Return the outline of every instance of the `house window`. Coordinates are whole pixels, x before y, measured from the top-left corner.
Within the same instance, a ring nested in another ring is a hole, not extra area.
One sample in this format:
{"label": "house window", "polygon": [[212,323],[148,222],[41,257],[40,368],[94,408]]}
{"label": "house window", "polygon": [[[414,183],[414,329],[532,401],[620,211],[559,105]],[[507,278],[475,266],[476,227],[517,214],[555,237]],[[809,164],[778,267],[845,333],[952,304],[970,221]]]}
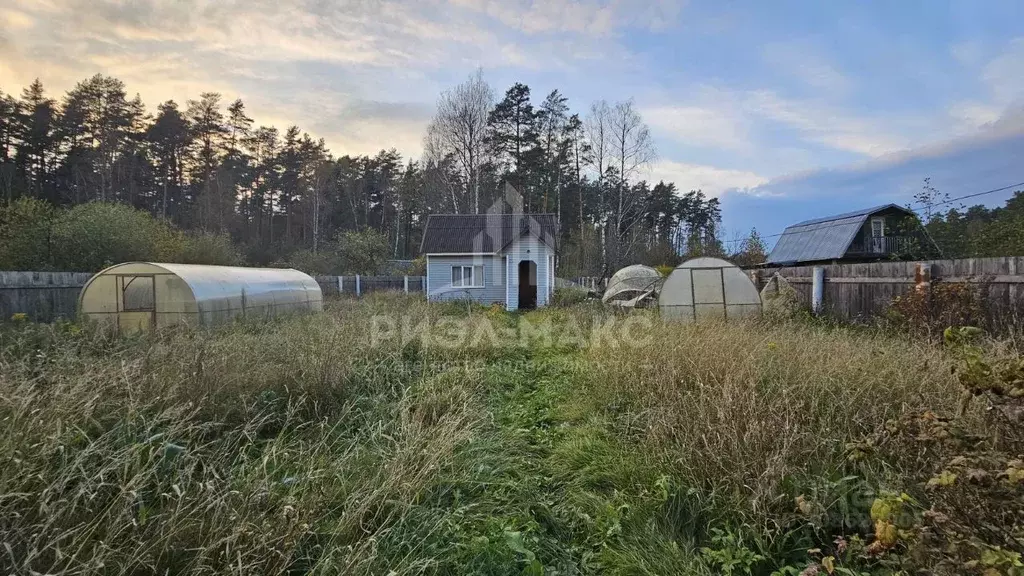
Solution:
{"label": "house window", "polygon": [[477,288],[482,288],[484,285],[484,273],[482,264],[477,266],[452,266],[451,283],[452,287]]}
{"label": "house window", "polygon": [[882,254],[886,252],[885,230],[885,219],[882,217],[875,217],[871,219],[871,227],[870,250],[872,253]]}
{"label": "house window", "polygon": [[871,227],[872,237],[876,238],[880,238],[885,236],[885,219],[881,217],[871,218]]}

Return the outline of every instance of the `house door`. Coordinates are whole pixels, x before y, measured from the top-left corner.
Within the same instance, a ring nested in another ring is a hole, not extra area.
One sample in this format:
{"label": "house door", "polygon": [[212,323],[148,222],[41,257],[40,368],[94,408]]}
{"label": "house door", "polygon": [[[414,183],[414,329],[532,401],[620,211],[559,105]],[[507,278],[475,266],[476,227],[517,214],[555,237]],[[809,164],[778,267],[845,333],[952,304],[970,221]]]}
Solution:
{"label": "house door", "polygon": [[530,260],[522,260],[518,266],[518,279],[519,283],[518,290],[518,307],[521,309],[532,309],[536,308],[537,302],[537,268],[536,263]]}

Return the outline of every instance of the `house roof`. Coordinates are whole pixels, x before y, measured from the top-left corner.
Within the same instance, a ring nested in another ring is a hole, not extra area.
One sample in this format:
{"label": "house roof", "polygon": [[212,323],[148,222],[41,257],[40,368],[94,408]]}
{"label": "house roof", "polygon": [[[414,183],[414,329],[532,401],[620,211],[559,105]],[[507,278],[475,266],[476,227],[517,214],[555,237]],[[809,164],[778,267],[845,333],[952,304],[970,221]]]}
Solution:
{"label": "house roof", "polygon": [[421,244],[421,254],[477,254],[481,253],[490,254],[497,253],[517,239],[527,234],[533,234],[550,247],[555,250],[558,234],[558,223],[556,214],[432,214],[427,217]]}
{"label": "house roof", "polygon": [[793,263],[839,259],[844,256],[861,228],[870,216],[889,209],[897,209],[909,215],[915,215],[912,211],[895,204],[886,204],[851,212],[804,221],[787,227],[767,258],[767,264]]}

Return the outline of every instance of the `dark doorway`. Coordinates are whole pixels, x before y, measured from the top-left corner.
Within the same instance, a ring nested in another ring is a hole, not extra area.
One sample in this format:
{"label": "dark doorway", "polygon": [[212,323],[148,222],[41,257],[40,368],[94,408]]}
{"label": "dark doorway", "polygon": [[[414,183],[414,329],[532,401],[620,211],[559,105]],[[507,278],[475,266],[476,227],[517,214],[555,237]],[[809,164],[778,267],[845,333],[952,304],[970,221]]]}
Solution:
{"label": "dark doorway", "polygon": [[535,262],[528,260],[522,260],[518,266],[518,277],[519,281],[518,296],[519,301],[518,308],[523,309],[534,309],[537,305],[537,268]]}

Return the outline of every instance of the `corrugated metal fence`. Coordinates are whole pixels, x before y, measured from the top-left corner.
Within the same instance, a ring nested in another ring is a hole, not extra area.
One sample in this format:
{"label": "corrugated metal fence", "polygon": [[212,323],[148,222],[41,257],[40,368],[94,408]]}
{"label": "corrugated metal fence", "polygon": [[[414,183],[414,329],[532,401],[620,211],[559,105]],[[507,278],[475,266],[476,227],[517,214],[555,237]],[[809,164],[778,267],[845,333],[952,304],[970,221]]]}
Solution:
{"label": "corrugated metal fence", "polygon": [[[998,329],[1013,325],[1019,326],[1024,318],[1024,257],[1001,257],[911,262],[882,262],[862,264],[838,264],[821,266],[824,270],[824,312],[846,320],[862,320],[883,313],[895,297],[903,294],[915,286],[915,275],[921,263],[930,274],[931,282],[963,282],[976,285],[987,312],[989,326]],[[795,288],[804,304],[810,306],[814,265],[793,267],[753,269],[747,271],[760,289],[777,272]]]}
{"label": "corrugated metal fence", "polygon": [[[33,321],[50,322],[60,318],[72,318],[76,315],[78,298],[82,287],[92,277],[92,273],[58,272],[34,272],[0,271],[0,321],[6,321],[17,313],[24,313]],[[316,280],[325,296],[344,294],[356,295],[379,290],[406,291],[410,293],[423,292],[424,276],[317,276]]]}

